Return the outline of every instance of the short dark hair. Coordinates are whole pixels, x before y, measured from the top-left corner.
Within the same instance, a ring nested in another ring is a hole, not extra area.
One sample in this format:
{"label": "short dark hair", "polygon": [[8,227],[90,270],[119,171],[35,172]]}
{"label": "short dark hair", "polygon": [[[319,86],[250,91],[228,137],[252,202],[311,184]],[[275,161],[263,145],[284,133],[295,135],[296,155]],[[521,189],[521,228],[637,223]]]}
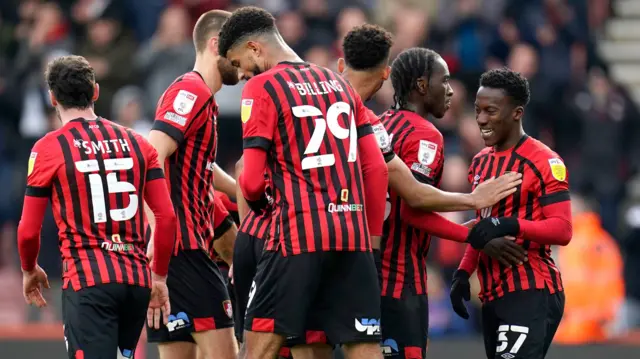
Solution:
{"label": "short dark hair", "polygon": [[201,52],[206,49],[207,43],[212,36],[220,31],[223,25],[231,15],[231,13],[223,10],[211,10],[201,15],[194,26],[193,35],[193,41],[197,52]]}
{"label": "short dark hair", "polygon": [[343,42],[343,49],[345,61],[348,66],[356,70],[367,70],[375,68],[386,62],[393,44],[392,36],[388,31],[377,25],[366,24],[356,27],[349,31],[346,35]]}
{"label": "short dark hair", "polygon": [[393,62],[390,76],[394,92],[394,108],[398,109],[402,109],[406,107],[410,93],[415,88],[417,80],[424,75],[430,80],[433,69],[435,60],[441,56],[434,51],[426,48],[415,47],[402,51]]}
{"label": "short dark hair", "polygon": [[93,101],[95,81],[95,71],[84,57],[72,55],[57,58],[48,63],[45,75],[46,81],[57,102],[64,108],[68,109],[72,108],[85,109],[93,105]]}
{"label": "short dark hair", "polygon": [[223,25],[219,35],[218,44],[218,48],[220,56],[226,56],[227,52],[242,39],[252,36],[277,32],[275,18],[267,11],[261,8],[250,6],[237,9],[233,12],[230,17]]}
{"label": "short dark hair", "polygon": [[513,103],[517,106],[526,106],[530,99],[530,90],[528,80],[519,73],[512,70],[506,67],[489,70],[482,74],[480,78],[480,86],[485,87],[499,89],[503,90],[506,95],[511,98]]}

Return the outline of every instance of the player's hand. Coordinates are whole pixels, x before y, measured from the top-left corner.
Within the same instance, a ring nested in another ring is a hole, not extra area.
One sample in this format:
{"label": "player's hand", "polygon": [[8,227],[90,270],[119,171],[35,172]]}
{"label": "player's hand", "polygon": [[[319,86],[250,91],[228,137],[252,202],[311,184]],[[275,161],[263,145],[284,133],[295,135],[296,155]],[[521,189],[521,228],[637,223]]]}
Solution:
{"label": "player's hand", "polygon": [[487,217],[478,222],[470,231],[467,237],[467,242],[475,249],[483,249],[489,241],[495,238],[507,236],[516,236],[520,230],[520,226],[517,218],[513,217]]}
{"label": "player's hand", "polygon": [[454,274],[451,288],[450,293],[450,298],[451,304],[453,309],[456,314],[464,319],[469,319],[469,314],[465,305],[464,301],[470,301],[470,284],[469,280],[470,274],[463,270],[457,270]]}
{"label": "player's hand", "polygon": [[520,265],[527,260],[527,253],[525,249],[519,245],[515,243],[515,238],[510,236],[492,239],[486,244],[482,251],[489,256],[499,261],[503,265],[508,267]]}
{"label": "player's hand", "polygon": [[37,306],[39,308],[45,307],[47,303],[42,294],[43,287],[49,289],[50,285],[48,281],[47,274],[38,264],[34,269],[28,272],[23,271],[23,296],[28,304]]}
{"label": "player's hand", "polygon": [[152,274],[153,277],[152,282],[152,288],[148,311],[147,314],[147,323],[150,328],[160,329],[161,325],[161,317],[163,325],[166,325],[171,311],[168,288],[166,282],[166,277],[162,277]]}
{"label": "player's hand", "polygon": [[475,205],[475,209],[479,210],[490,207],[501,200],[512,194],[517,190],[517,186],[522,183],[522,174],[515,172],[509,172],[497,178],[493,177],[488,180],[481,183],[477,186],[471,194]]}

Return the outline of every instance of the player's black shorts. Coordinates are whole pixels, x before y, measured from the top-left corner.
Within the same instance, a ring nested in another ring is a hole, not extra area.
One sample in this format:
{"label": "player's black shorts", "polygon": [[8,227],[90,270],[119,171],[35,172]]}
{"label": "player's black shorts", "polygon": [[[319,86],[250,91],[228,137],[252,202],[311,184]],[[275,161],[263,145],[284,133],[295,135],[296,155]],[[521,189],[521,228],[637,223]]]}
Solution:
{"label": "player's black shorts", "polygon": [[428,300],[427,295],[416,295],[408,293],[399,299],[384,295],[381,299],[381,311],[382,339],[381,346],[384,357],[408,359],[414,359],[425,358],[427,349],[428,329]]}
{"label": "player's black shorts", "polygon": [[548,288],[507,293],[502,297],[484,304],[482,310],[483,331],[486,355],[490,359],[541,359],[545,357],[562,318],[565,301],[564,292],[558,292],[550,295]]}
{"label": "player's black shorts", "polygon": [[324,334],[330,344],[339,344],[361,342],[380,342],[380,290],[372,252],[357,252],[337,251],[304,253],[292,256],[284,256],[279,252],[264,251],[262,255],[250,295],[245,321],[245,329],[258,332],[273,332],[289,338],[306,337],[309,331]]}
{"label": "player's black shorts", "polygon": [[233,327],[233,315],[232,306],[227,289],[226,282],[217,266],[209,256],[202,250],[179,251],[179,253],[171,258],[167,280],[170,295],[171,313],[168,325],[159,330],[147,328],[148,342],[174,342],[179,341],[194,342],[191,333],[196,332]]}
{"label": "player's black shorts", "polygon": [[71,288],[63,290],[62,301],[63,320],[65,341],[69,359],[85,358],[108,359],[113,359],[116,352],[120,354],[119,358],[133,358],[134,354],[145,320],[150,297],[150,289],[142,287],[116,283],[100,284],[75,291]]}
{"label": "player's black shorts", "polygon": [[264,244],[264,240],[243,232],[238,232],[235,243],[233,256],[234,270],[234,287],[236,300],[235,315],[235,327],[236,337],[241,343],[243,340],[244,322],[246,309],[250,291],[257,269],[258,263],[262,255]]}

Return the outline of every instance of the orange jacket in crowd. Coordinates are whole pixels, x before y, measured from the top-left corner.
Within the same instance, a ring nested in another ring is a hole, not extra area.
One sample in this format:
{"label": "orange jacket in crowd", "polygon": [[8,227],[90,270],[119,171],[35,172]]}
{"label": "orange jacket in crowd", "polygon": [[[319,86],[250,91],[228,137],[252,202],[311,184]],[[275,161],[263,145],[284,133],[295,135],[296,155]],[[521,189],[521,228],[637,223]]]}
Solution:
{"label": "orange jacket in crowd", "polygon": [[573,216],[573,239],[568,246],[558,248],[558,262],[562,275],[566,298],[566,302],[564,314],[561,324],[555,337],[555,342],[563,344],[579,344],[606,341],[606,328],[614,318],[616,312],[624,298],[623,265],[619,249],[614,239],[602,228],[599,217],[595,213],[585,212]]}

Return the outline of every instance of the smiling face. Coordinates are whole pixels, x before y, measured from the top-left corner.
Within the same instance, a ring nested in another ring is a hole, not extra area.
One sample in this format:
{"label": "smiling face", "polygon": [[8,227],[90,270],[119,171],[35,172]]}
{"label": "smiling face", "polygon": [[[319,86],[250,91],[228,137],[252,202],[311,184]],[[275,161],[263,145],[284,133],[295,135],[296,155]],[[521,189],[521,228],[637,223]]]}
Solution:
{"label": "smiling face", "polygon": [[477,93],[475,103],[476,117],[476,121],[480,129],[481,134],[486,146],[499,146],[507,142],[520,129],[520,123],[524,110],[522,106],[515,106],[502,89],[484,87],[480,87]]}
{"label": "smiling face", "polygon": [[450,75],[447,63],[442,58],[438,56],[434,60],[430,80],[425,77],[418,78],[417,88],[423,96],[424,105],[435,118],[442,118],[451,105],[451,99],[454,93],[449,81],[450,79]]}

